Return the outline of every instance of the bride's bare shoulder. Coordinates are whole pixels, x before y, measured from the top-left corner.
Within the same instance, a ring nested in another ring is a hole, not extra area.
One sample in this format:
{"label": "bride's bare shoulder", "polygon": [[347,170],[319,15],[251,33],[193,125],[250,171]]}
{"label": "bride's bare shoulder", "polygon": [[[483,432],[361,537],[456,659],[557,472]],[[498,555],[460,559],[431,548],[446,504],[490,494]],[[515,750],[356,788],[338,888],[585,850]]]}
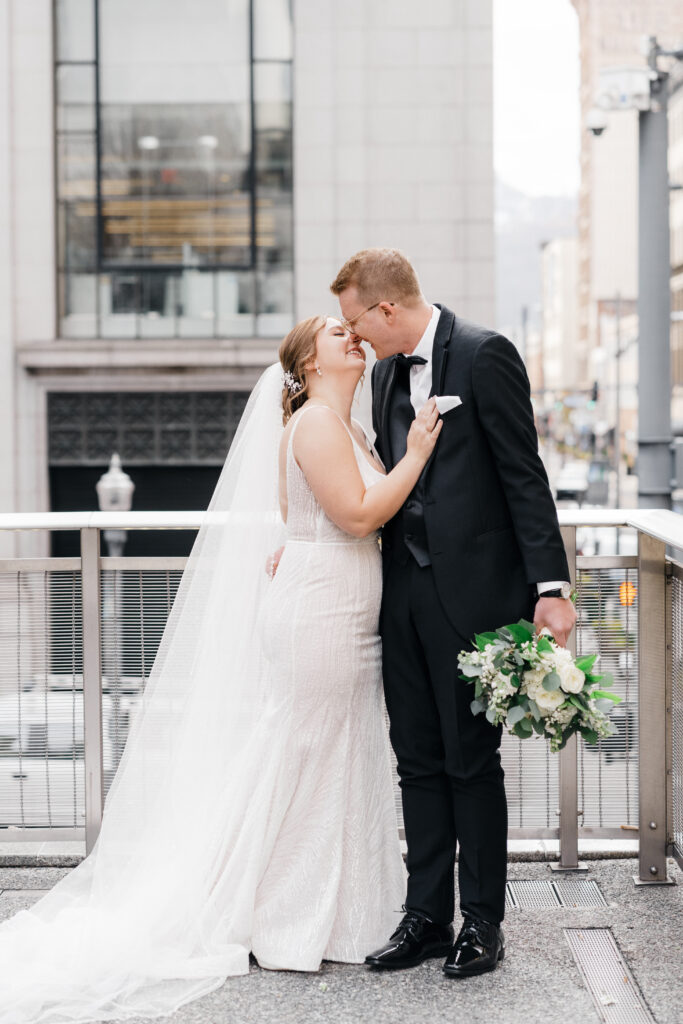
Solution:
{"label": "bride's bare shoulder", "polygon": [[[321,430],[326,434],[331,430],[334,436],[338,431],[343,438],[345,429],[337,414],[328,406],[321,404],[311,404],[307,403],[293,413],[286,425],[281,439],[280,448],[281,455],[285,453],[288,447],[291,435],[296,429],[297,433],[293,446],[298,446],[302,440],[318,436]],[[300,429],[298,426],[299,420],[303,420]]]}

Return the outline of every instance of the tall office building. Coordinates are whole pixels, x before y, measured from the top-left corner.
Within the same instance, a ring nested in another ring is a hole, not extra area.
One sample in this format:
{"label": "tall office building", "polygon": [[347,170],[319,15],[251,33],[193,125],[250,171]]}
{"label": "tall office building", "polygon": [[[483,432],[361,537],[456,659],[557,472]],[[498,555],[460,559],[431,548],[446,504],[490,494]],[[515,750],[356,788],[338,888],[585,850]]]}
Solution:
{"label": "tall office building", "polygon": [[[336,307],[327,285],[350,253],[368,245],[400,246],[416,263],[428,298],[445,302],[470,319],[493,323],[492,0],[345,0],[191,0],[0,0],[0,509],[24,511],[95,508],[94,484],[116,450],[136,484],[134,508],[202,507],[208,499],[250,389],[296,318]],[[21,551],[41,550],[24,534]]]}
{"label": "tall office building", "polygon": [[[637,224],[638,122],[635,110],[607,114],[608,128],[598,139],[581,128],[581,181],[579,201],[579,333],[577,355],[580,377],[584,387],[590,386],[596,370],[590,354],[599,343],[601,317],[608,303],[615,307],[617,297],[630,308],[637,299]],[[581,98],[582,126],[595,101],[600,70],[608,67],[645,65],[640,43],[644,36],[655,35],[664,46],[675,46],[683,40],[683,6],[663,0],[572,0],[579,16],[581,56]]]}

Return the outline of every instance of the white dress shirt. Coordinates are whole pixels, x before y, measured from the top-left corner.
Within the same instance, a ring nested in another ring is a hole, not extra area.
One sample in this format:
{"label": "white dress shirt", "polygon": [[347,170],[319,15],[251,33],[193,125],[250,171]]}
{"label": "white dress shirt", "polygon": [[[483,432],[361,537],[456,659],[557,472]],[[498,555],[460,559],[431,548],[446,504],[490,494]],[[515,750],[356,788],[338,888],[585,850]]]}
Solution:
{"label": "white dress shirt", "polygon": [[436,306],[432,306],[432,313],[431,318],[422,336],[415,349],[410,354],[414,356],[420,356],[426,360],[425,364],[418,364],[410,367],[410,399],[416,415],[427,401],[431,390],[432,380],[432,356],[434,339],[441,311]]}
{"label": "white dress shirt", "polygon": [[[423,364],[417,364],[410,367],[410,395],[411,403],[416,415],[428,400],[432,385],[432,359],[434,339],[441,312],[439,308],[432,304],[432,315],[423,334],[414,350],[410,354],[414,356],[420,356],[427,361]],[[559,589],[564,581],[546,581],[537,583],[537,589],[540,597],[546,590]]]}

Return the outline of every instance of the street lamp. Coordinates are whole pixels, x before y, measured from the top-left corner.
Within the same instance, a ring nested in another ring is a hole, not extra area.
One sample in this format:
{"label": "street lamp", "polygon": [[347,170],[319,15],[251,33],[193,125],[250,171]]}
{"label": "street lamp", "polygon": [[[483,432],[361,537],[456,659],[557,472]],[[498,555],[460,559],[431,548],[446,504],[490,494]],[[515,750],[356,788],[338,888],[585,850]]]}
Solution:
{"label": "street lamp", "polygon": [[[120,761],[125,741],[121,720],[121,688],[120,683],[122,672],[121,654],[122,642],[121,634],[122,602],[120,572],[115,569],[112,574],[104,573],[102,620],[104,670],[111,699],[111,716],[108,726],[113,748],[113,765],[107,766],[106,775],[110,782]],[[119,454],[113,453],[107,470],[96,483],[96,489],[99,507],[102,512],[130,511],[135,485],[129,476],[123,471]],[[125,530],[105,529],[103,535],[110,556],[120,558],[123,554],[127,535]]]}
{"label": "street lamp", "polygon": [[664,50],[654,37],[647,37],[642,44],[648,66],[636,68],[609,68],[600,72],[596,106],[589,114],[586,127],[597,137],[608,127],[602,111],[635,110],[639,111],[639,169],[638,308],[639,330],[638,472],[639,507],[671,507],[670,302],[670,267],[668,149],[668,118],[669,74],[658,67],[659,58],[665,57],[683,60],[683,50]]}
{"label": "street lamp", "polygon": [[[135,485],[129,476],[123,471],[119,455],[115,452],[111,457],[108,470],[100,478],[96,484],[98,503],[100,510],[106,512],[120,511],[125,512],[130,510],[132,506],[132,499]],[[103,530],[104,537],[110,556],[122,556],[126,541],[126,530]]]}

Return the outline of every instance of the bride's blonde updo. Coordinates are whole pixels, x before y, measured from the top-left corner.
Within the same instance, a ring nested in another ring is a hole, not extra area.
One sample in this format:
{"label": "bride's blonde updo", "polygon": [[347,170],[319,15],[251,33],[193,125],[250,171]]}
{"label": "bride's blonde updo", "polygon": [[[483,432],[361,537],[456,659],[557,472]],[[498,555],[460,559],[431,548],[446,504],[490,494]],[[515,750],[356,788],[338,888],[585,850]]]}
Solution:
{"label": "bride's blonde updo", "polygon": [[316,354],[316,337],[321,328],[325,326],[327,321],[325,317],[318,315],[306,319],[298,323],[282,341],[279,351],[279,360],[289,383],[283,386],[283,424],[286,424],[294,412],[302,406],[308,398],[309,381],[307,372],[304,368]]}

